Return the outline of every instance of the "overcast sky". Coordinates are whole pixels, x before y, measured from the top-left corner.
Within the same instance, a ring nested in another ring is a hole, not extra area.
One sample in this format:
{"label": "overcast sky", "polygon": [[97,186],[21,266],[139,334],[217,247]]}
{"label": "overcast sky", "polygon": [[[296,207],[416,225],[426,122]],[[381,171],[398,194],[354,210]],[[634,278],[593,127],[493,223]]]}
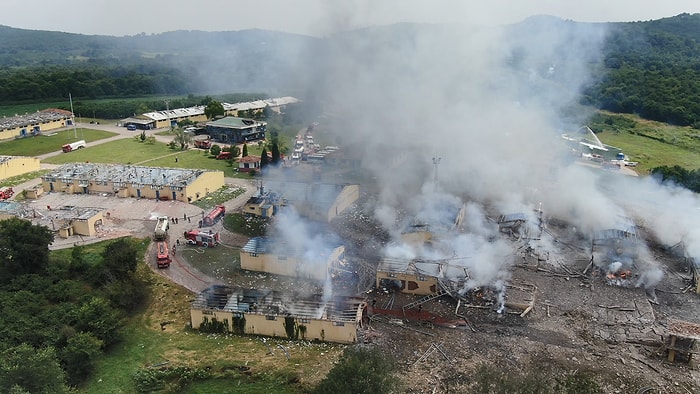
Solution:
{"label": "overcast sky", "polygon": [[320,36],[339,30],[375,25],[385,25],[399,22],[458,23],[496,25],[518,22],[530,16],[544,14],[584,22],[641,21],[673,16],[684,12],[700,13],[700,2],[685,0],[589,0],[576,2],[572,0],[435,0],[431,1],[405,0],[254,0],[167,0],[67,0],[57,1],[35,0],[3,0],[0,24],[17,28],[119,36],[182,30],[226,31],[256,28]]}

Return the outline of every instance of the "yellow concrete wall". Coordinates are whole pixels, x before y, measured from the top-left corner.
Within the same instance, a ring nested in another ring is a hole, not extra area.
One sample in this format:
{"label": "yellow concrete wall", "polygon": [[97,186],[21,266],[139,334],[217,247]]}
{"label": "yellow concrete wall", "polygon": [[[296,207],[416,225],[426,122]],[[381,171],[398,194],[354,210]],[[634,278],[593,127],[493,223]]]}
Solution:
{"label": "yellow concrete wall", "polygon": [[[251,215],[254,215],[260,217],[264,216],[263,211],[265,212],[265,217],[271,217],[273,213],[274,209],[271,204],[247,204],[244,207],[244,213]],[[262,209],[264,205],[268,206],[266,209]]]}
{"label": "yellow concrete wall", "polygon": [[14,156],[9,159],[1,163],[0,164],[0,179],[5,179],[31,172],[40,170],[40,161],[37,157]]}
{"label": "yellow concrete wall", "polygon": [[43,194],[44,190],[42,187],[37,187],[29,189],[25,189],[26,193],[26,197],[31,200],[37,199],[38,198]]}
{"label": "yellow concrete wall", "polygon": [[69,226],[67,226],[59,229],[58,234],[60,237],[66,239],[73,235],[73,227]]}
{"label": "yellow concrete wall", "polygon": [[73,224],[74,233],[79,235],[92,236],[96,236],[95,225],[96,223],[103,220],[103,212],[100,211],[91,217],[85,220],[73,220],[72,226]]}
{"label": "yellow concrete wall", "polygon": [[[311,319],[303,319],[295,318],[296,324],[306,326],[306,333],[305,338],[298,338],[300,339],[351,344],[357,342],[357,330],[359,318],[354,322],[348,322],[336,323],[327,320]],[[274,316],[275,320],[269,320],[267,315],[249,312],[244,314],[245,320],[245,334],[249,334],[266,336],[287,338],[287,336],[284,325],[285,320],[284,316]],[[231,331],[233,327],[233,313],[224,311],[206,311],[208,314],[201,310],[195,309],[191,309],[191,324],[194,329],[198,329],[206,316],[210,321],[214,318],[218,321],[222,321],[227,320]]]}
{"label": "yellow concrete wall", "polygon": [[13,139],[16,137],[21,135],[21,130],[24,128],[29,135],[37,124],[42,132],[53,130],[64,127],[66,123],[66,119],[60,119],[62,120],[49,121],[41,123],[37,123],[29,125],[7,129],[0,129],[0,140],[9,139]]}
{"label": "yellow concrete wall", "polygon": [[332,204],[327,213],[327,221],[329,222],[342,212],[353,204],[359,199],[360,193],[359,185],[348,185],[343,188],[341,192]]}
{"label": "yellow concrete wall", "polygon": [[[377,271],[376,276],[376,286],[380,288],[380,283],[381,279],[394,280],[398,280],[405,284],[401,291],[402,293],[418,295],[428,295],[436,293],[439,288],[437,278],[430,276],[421,276],[399,273],[394,273]],[[410,289],[410,283],[413,283],[418,287],[414,289]]]}
{"label": "yellow concrete wall", "polygon": [[301,278],[322,281],[327,279],[329,266],[335,265],[346,250],[341,246],[336,248],[332,251],[323,267],[309,263],[305,264],[300,258],[289,256],[281,256],[277,254],[267,253],[257,253],[255,257],[248,253],[242,251],[240,255],[241,261],[241,268],[248,270]]}
{"label": "yellow concrete wall", "polygon": [[224,185],[224,175],[223,171],[206,171],[199,176],[191,184],[187,186],[183,192],[182,200],[181,200],[179,195],[177,200],[188,202],[188,197],[191,197],[191,203],[205,197],[207,192],[211,193],[216,191]]}

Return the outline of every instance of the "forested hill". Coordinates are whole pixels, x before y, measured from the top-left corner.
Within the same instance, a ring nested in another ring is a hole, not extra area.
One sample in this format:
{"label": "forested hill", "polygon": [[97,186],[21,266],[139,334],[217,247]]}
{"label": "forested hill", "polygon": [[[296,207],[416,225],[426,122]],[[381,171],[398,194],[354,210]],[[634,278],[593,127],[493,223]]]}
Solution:
{"label": "forested hill", "polygon": [[[159,34],[115,37],[26,30],[0,26],[0,105],[30,100],[41,101],[64,98],[70,90],[74,97],[93,98],[134,96],[154,94],[221,93],[216,90],[268,92],[275,95],[275,89],[284,90],[284,82],[298,70],[318,61],[325,42],[339,37],[316,38],[300,35],[258,30],[218,32],[178,31]],[[513,40],[527,46],[528,41],[535,42],[543,32],[570,37],[574,47],[581,35],[602,34],[603,46],[595,49],[595,55],[584,59],[569,55],[566,46],[551,49],[558,67],[576,69],[572,63],[583,63],[595,76],[582,92],[581,103],[616,112],[636,113],[645,118],[681,125],[692,125],[700,129],[700,14],[682,14],[674,17],[642,22],[587,24],[550,17],[534,17],[509,27]],[[434,26],[399,24],[393,26],[344,33],[344,37],[383,34],[383,40],[404,40],[410,49],[411,33]],[[541,62],[543,75],[551,63]],[[514,58],[513,67],[519,67],[518,60]]]}
{"label": "forested hill", "polygon": [[610,24],[608,33],[603,50],[603,58],[598,71],[602,77],[585,91],[584,102],[615,112],[636,113],[645,118],[680,125],[693,125],[700,128],[700,14],[682,14],[674,17],[644,22],[620,23]]}

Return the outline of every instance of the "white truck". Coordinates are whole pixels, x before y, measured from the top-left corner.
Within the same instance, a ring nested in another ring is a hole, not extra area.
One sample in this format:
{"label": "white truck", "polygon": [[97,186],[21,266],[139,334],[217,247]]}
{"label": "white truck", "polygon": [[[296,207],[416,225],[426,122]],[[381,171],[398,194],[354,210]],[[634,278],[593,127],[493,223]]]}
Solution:
{"label": "white truck", "polygon": [[160,241],[166,240],[167,236],[167,232],[169,228],[169,218],[166,216],[159,216],[155,227],[154,236],[155,240]]}
{"label": "white truck", "polygon": [[63,145],[61,150],[65,153],[70,152],[74,150],[81,149],[86,147],[86,141],[84,140],[80,140],[75,142]]}

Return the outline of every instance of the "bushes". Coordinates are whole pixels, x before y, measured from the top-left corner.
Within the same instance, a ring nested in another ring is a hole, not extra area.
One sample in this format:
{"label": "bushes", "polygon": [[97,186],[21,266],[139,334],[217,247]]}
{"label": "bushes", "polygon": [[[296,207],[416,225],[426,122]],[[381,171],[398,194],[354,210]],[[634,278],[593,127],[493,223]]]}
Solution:
{"label": "bushes", "polygon": [[167,389],[168,392],[180,392],[187,383],[197,380],[204,380],[210,378],[212,374],[208,368],[198,368],[175,367],[171,368],[146,368],[140,369],[133,375],[133,379],[137,392],[142,393],[147,393]]}
{"label": "bushes", "polygon": [[398,380],[392,376],[393,366],[385,357],[376,350],[348,347],[339,361],[333,368],[325,379],[312,391],[318,394],[365,393],[384,393],[401,392]]}

